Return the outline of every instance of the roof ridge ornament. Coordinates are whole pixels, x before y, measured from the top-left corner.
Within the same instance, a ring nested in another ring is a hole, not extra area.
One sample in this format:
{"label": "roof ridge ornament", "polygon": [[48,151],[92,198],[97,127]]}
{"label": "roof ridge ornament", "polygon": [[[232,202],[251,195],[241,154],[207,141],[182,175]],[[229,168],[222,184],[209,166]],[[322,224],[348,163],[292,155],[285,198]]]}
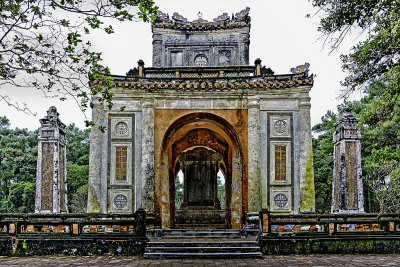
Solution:
{"label": "roof ridge ornament", "polygon": [[294,74],[298,74],[300,73],[307,72],[309,70],[310,64],[306,62],[306,63],[302,65],[298,65],[297,67],[294,67],[290,69],[290,72]]}
{"label": "roof ridge ornament", "polygon": [[156,15],[157,19],[164,20],[169,20],[169,15],[166,13],[161,12],[163,11],[158,10]]}
{"label": "roof ridge ornament", "polygon": [[199,11],[197,15],[198,17],[198,19],[194,20],[193,23],[207,23],[208,21],[203,19],[202,16],[203,18],[203,13],[202,13]]}
{"label": "roof ridge ornament", "polygon": [[230,18],[227,13],[223,13],[223,14],[218,16],[218,17],[213,19],[214,22],[220,22],[229,20]]}
{"label": "roof ridge ornament", "polygon": [[174,12],[172,18],[177,21],[186,22],[188,21],[187,18],[184,17],[177,12]]}
{"label": "roof ridge ornament", "polygon": [[239,12],[234,15],[234,19],[242,19],[246,18],[249,14],[250,9],[248,6],[247,8]]}

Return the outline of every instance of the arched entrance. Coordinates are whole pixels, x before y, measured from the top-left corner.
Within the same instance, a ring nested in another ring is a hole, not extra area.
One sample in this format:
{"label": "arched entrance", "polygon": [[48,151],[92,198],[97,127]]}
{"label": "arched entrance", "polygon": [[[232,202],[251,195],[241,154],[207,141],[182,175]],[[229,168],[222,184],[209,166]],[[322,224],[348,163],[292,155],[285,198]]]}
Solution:
{"label": "arched entrance", "polygon": [[[237,133],[230,123],[220,117],[210,113],[191,113],[180,118],[170,125],[164,136],[162,145],[160,187],[160,206],[161,224],[163,228],[167,228],[187,226],[204,226],[241,228],[243,213],[243,175],[242,150]],[[176,177],[180,171],[183,176],[183,197],[178,208],[175,204],[176,191],[175,193]],[[224,175],[224,204],[218,197],[218,189],[222,189],[218,185],[218,172]]]}

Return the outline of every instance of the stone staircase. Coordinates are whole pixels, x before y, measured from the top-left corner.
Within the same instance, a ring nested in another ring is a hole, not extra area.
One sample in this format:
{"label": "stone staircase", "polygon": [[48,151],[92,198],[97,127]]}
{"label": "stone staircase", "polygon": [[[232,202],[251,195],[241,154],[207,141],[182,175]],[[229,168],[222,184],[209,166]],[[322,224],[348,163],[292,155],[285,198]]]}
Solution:
{"label": "stone staircase", "polygon": [[261,257],[260,248],[257,241],[258,229],[173,229],[163,230],[157,229],[147,231],[150,240],[147,244],[144,255],[145,258],[252,258]]}

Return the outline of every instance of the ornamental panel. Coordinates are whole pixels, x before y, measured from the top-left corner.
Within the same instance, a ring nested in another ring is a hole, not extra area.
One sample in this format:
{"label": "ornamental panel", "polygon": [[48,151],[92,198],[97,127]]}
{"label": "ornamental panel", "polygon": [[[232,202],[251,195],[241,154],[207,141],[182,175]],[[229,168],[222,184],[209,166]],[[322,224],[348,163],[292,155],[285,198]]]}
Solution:
{"label": "ornamental panel", "polygon": [[270,119],[270,134],[271,138],[278,138],[280,137],[285,138],[289,138],[291,137],[290,124],[290,116],[271,116]]}
{"label": "ornamental panel", "polygon": [[110,185],[132,185],[132,143],[111,143],[111,157],[110,180]]}
{"label": "ornamental panel", "polygon": [[291,141],[271,141],[270,144],[270,184],[272,185],[291,184]]}
{"label": "ornamental panel", "polygon": [[109,211],[113,213],[128,213],[132,212],[132,190],[130,189],[110,189],[109,192]]}
{"label": "ornamental panel", "polygon": [[128,117],[112,117],[111,122],[111,138],[114,139],[131,139],[132,137],[132,118]]}
{"label": "ornamental panel", "polygon": [[271,211],[284,212],[292,211],[291,210],[291,188],[289,187],[273,187],[271,188],[270,201],[270,207]]}

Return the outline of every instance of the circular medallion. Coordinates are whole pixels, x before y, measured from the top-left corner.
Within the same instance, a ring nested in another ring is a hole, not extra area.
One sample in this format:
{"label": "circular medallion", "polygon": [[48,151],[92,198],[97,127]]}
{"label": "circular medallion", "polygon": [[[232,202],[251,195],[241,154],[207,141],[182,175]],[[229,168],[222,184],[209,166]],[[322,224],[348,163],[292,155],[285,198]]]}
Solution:
{"label": "circular medallion", "polygon": [[288,197],[284,194],[280,193],[276,195],[275,194],[274,201],[275,205],[279,207],[280,208],[282,208],[286,206],[288,202]]}
{"label": "circular medallion", "polygon": [[128,132],[128,125],[124,122],[118,122],[115,126],[115,131],[119,134],[127,134]]}
{"label": "circular medallion", "polygon": [[282,120],[277,120],[274,124],[274,128],[277,133],[282,134],[286,132],[287,130],[287,125],[286,121]]}
{"label": "circular medallion", "polygon": [[114,204],[117,209],[123,209],[127,204],[127,197],[125,195],[119,194],[114,197]]}
{"label": "circular medallion", "polygon": [[206,56],[202,54],[198,55],[197,55],[194,60],[195,66],[207,66],[208,62],[208,60]]}

